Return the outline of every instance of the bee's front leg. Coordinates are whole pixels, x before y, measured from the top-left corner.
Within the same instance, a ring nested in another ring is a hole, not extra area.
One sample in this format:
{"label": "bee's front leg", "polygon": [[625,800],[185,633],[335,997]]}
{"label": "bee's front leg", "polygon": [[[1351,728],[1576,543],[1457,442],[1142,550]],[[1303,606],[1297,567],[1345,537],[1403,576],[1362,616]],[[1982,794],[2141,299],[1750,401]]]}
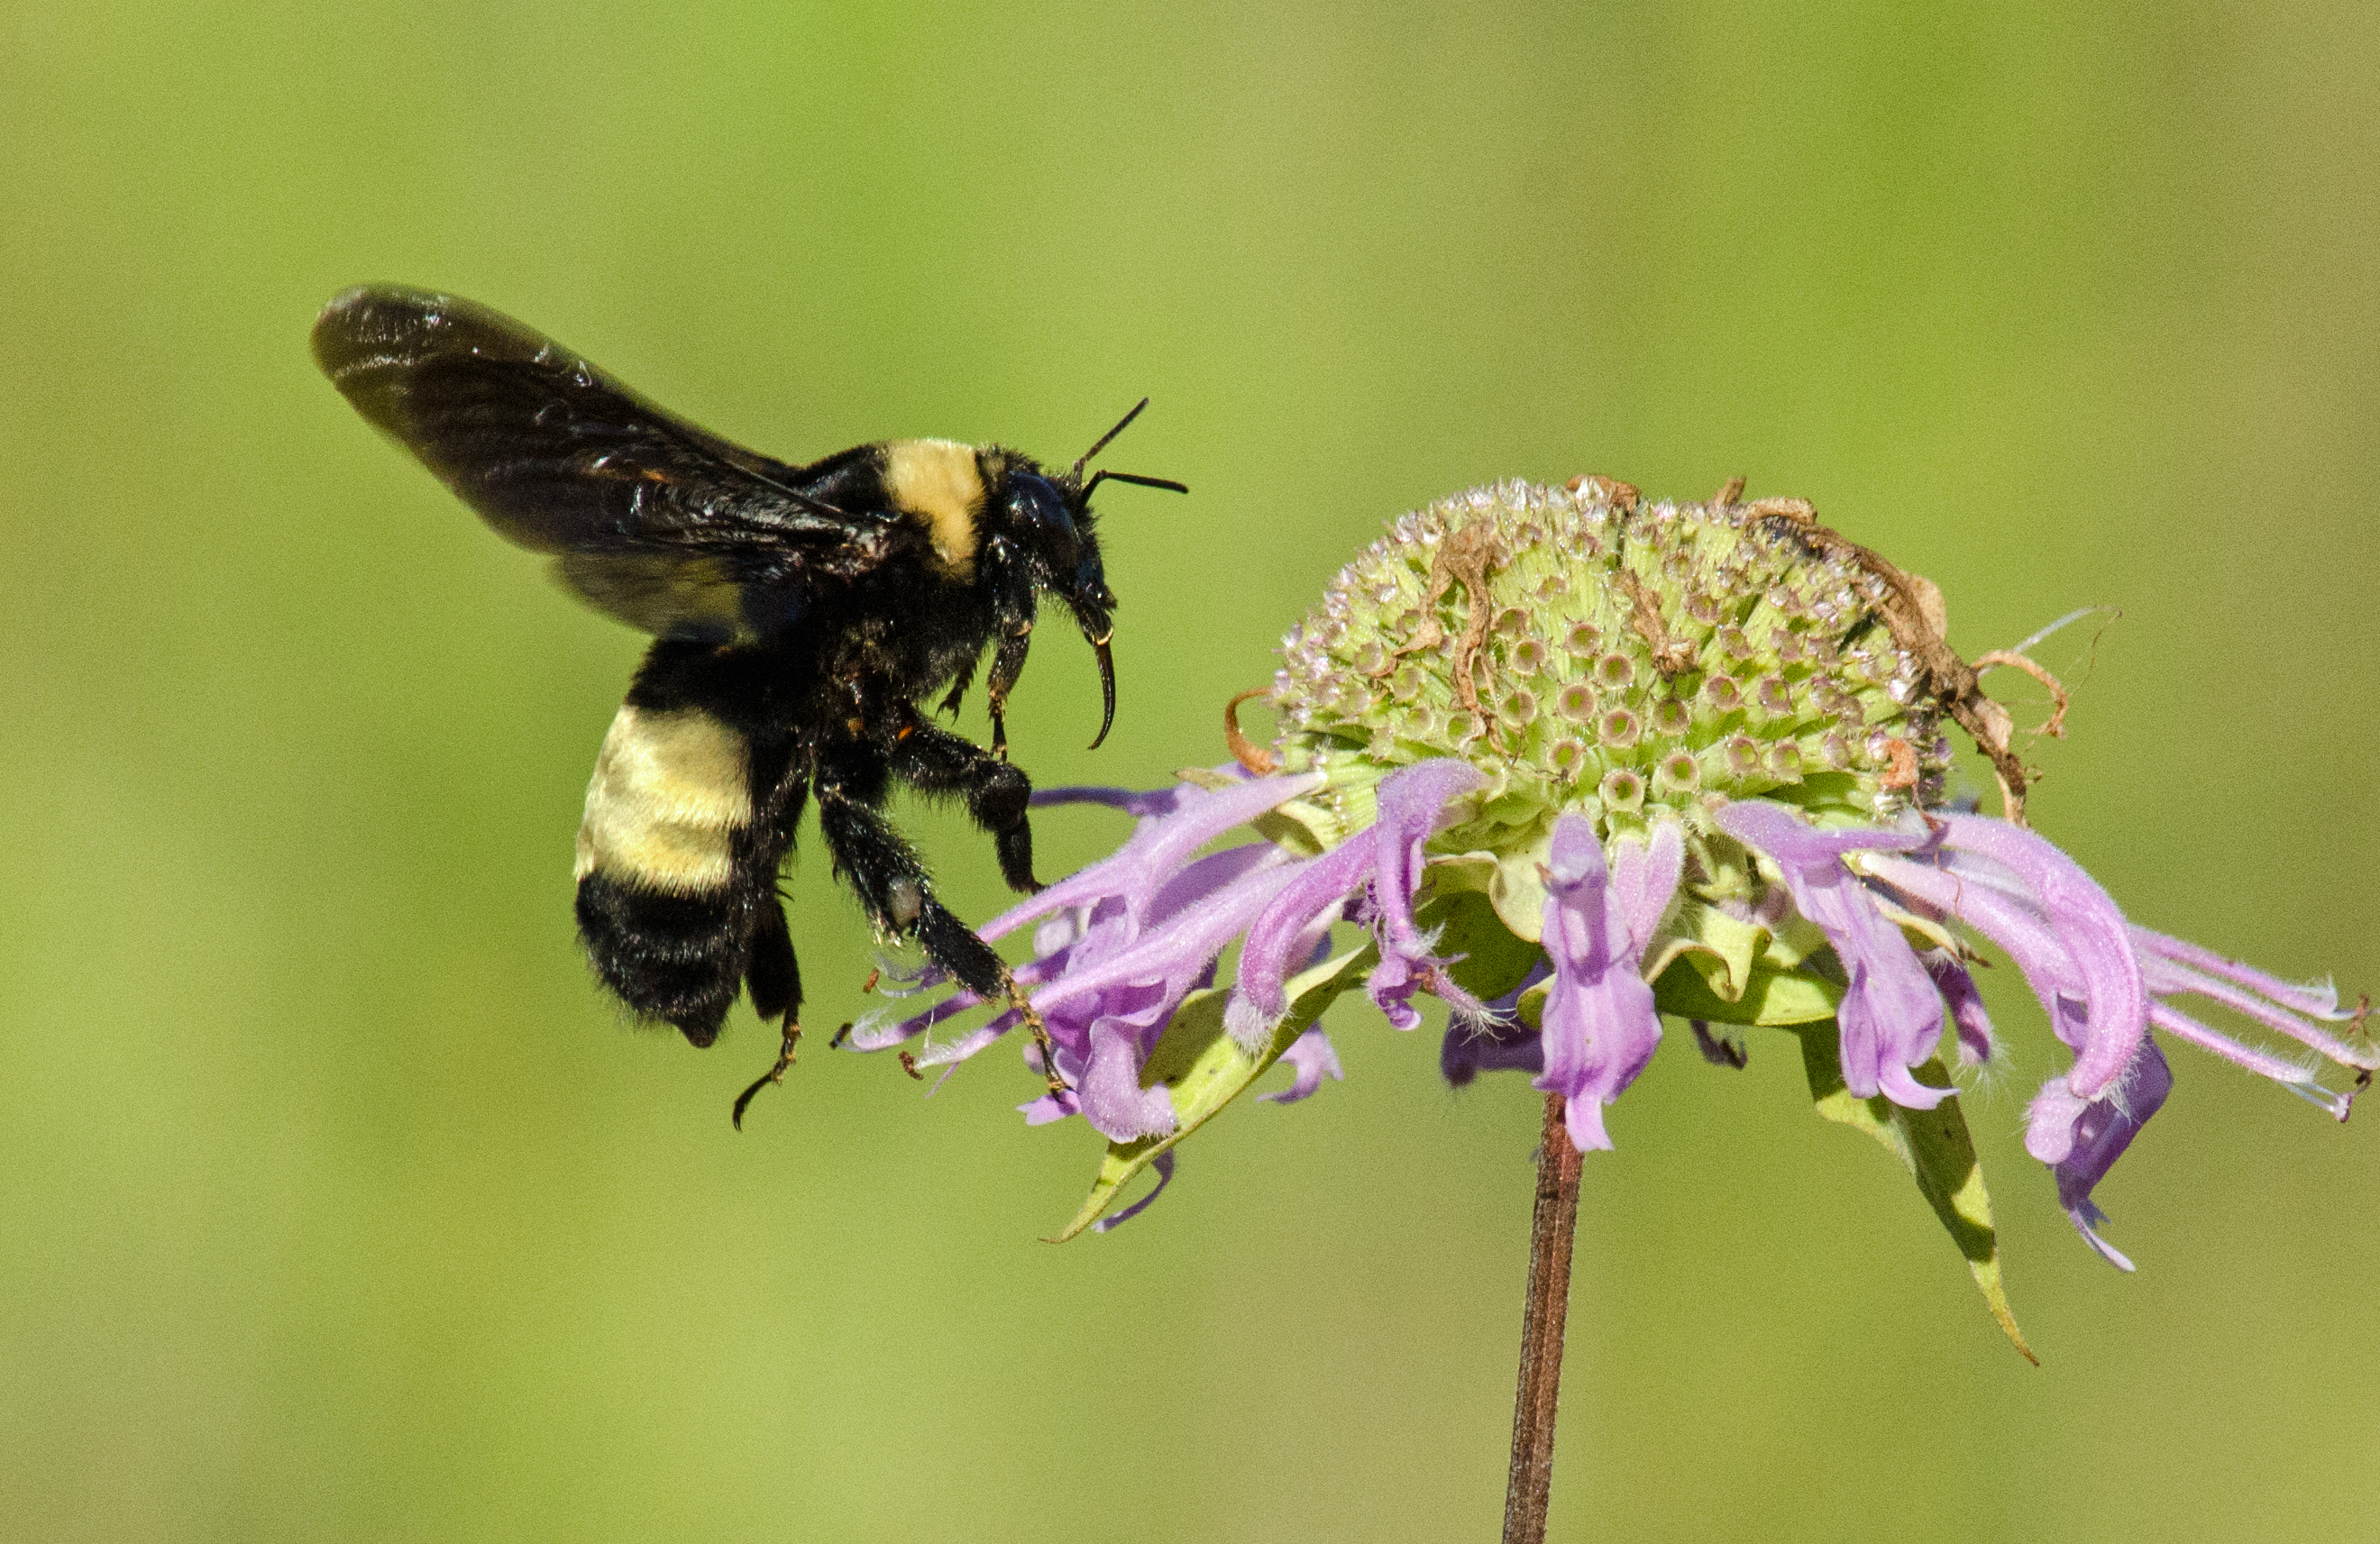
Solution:
{"label": "bee's front leg", "polygon": [[1005,703],[1024,667],[1028,653],[1032,622],[1029,615],[1004,626],[996,647],[987,687],[987,697],[993,730],[991,756],[1004,760],[1007,753],[1004,720]]}

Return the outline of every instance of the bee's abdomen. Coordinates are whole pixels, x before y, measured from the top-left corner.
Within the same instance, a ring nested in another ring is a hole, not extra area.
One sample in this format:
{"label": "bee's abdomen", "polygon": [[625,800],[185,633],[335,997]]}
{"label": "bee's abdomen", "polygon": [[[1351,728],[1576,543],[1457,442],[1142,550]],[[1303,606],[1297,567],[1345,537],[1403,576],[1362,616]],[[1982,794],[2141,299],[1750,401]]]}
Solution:
{"label": "bee's abdomen", "polygon": [[584,943],[601,978],[633,1011],[674,1025],[697,1046],[710,1044],[735,997],[750,952],[754,910],[748,750],[744,736],[700,708],[654,709],[623,705],[608,732],[589,786],[577,848],[577,913]]}
{"label": "bee's abdomen", "polygon": [[710,1045],[736,996],[749,946],[749,906],[732,890],[694,896],[669,895],[622,885],[597,872],[579,880],[576,913],[589,956],[604,984],[637,1014],[674,1025],[697,1047]]}

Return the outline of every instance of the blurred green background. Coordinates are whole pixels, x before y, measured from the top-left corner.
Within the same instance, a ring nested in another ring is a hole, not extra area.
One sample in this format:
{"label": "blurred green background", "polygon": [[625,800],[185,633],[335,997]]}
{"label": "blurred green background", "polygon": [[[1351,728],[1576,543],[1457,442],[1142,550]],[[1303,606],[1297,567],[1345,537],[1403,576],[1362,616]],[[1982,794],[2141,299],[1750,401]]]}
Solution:
{"label": "blurred green background", "polygon": [[[1164,1203],[1119,1234],[1051,1248],[1097,1159],[1090,1132],[1021,1126],[1033,1081],[1002,1053],[969,1065],[931,1102],[888,1061],[812,1052],[739,1137],[724,1116],[774,1040],[742,1012],[711,1052],[618,1026],[571,937],[569,854],[586,774],[641,640],[574,605],[359,421],[310,366],[305,331],[335,289],[379,278],[444,286],[522,316],[715,429],[797,460],[869,438],[937,432],[1068,459],[1144,392],[1156,401],[1111,464],[1188,480],[1196,495],[1105,494],[1123,689],[1118,733],[1097,755],[1088,650],[1051,634],[1021,687],[1011,731],[1038,780],[1150,783],[1220,755],[1215,709],[1383,517],[1476,480],[1599,471],[1696,498],[1739,471],[1940,581],[1971,656],[2089,602],[2124,608],[2095,654],[2078,627],[2043,651],[2085,685],[2033,809],[2142,919],[2295,975],[2380,981],[2372,584],[2380,566],[2380,13],[2368,5],[1482,6],[638,7],[475,4],[12,6],[0,15],[0,586],[10,613],[0,679],[0,1533],[11,1539],[1485,1539],[1500,1518],[1537,1100],[1515,1076],[1451,1098],[1435,1082],[1435,1044],[1347,1005],[1332,1021],[1350,1079],[1306,1106],[1237,1110],[1194,1143]],[[2038,1371],[2008,1349],[1908,1180],[1863,1138],[1812,1118],[1787,1037],[1730,1075],[1674,1034],[1588,1165],[1553,1528],[1558,1538],[2371,1539],[2380,1529],[2372,1464],[2380,1149],[2271,1087],[2177,1050],[2177,1095],[2101,1195],[2141,1273],[2115,1273],[2075,1239],[2019,1140],[2023,1100],[2058,1058],[2009,971],[1991,984],[2014,1062],[1970,1100]],[[817,863],[790,881],[818,1027],[857,1013],[868,942]],[[947,815],[907,814],[964,915],[1002,905],[986,840]],[[1045,875],[1102,851],[1121,819],[1081,809],[1039,821]]]}

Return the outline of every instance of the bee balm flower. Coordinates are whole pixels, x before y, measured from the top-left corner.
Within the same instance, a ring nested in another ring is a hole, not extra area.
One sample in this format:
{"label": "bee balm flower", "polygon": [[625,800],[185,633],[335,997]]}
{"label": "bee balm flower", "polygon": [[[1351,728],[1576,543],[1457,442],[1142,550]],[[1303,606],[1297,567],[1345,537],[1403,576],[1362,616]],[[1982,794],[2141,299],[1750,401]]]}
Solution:
{"label": "bee balm flower", "polygon": [[[2084,1238],[2119,1267],[2090,1195],[2172,1085],[2155,1030],[2275,1080],[2341,1118],[2380,1058],[2327,988],[2300,988],[2133,924],[2079,865],[2020,823],[1967,812],[1949,800],[1949,722],[1967,729],[1995,761],[2010,810],[2020,810],[2024,773],[2007,750],[2007,719],[1945,645],[1933,588],[1824,529],[1798,502],[1645,505],[1622,485],[1587,479],[1569,489],[1506,483],[1408,514],[1343,571],[1286,639],[1270,698],[1281,729],[1276,745],[1169,791],[1050,790],[1036,803],[1105,802],[1138,818],[1123,847],[991,922],[988,940],[1036,923],[1035,958],[1016,972],[1048,1025],[1067,1088],[1025,1107],[1035,1122],[1080,1115],[1113,1142],[1169,1149],[1183,1121],[1179,1076],[1151,1076],[1163,1037],[1191,1002],[1220,999],[1220,1028],[1254,1069],[1286,1055],[1301,1099],[1341,1070],[1330,1042],[1296,1016],[1297,987],[1330,960],[1334,934],[1360,940],[1340,960],[1397,1028],[1419,1025],[1415,995],[1437,995],[1453,1009],[1441,1060],[1451,1082],[1515,1067],[1565,1100],[1569,1137],[1580,1150],[1611,1148],[1606,1114],[1654,1055],[1665,1015],[1689,1020],[1706,1056],[1742,1065],[1741,1026],[1833,1027],[1832,1054],[1852,1097],[1926,1112],[1956,1094],[1937,1057],[1947,1031],[1967,1064],[1992,1058],[1995,1035],[1965,967],[1986,942],[2015,962],[2072,1058],[2031,1100],[2026,1140]],[[962,991],[905,1020],[865,1023],[851,1040],[868,1049],[907,1041],[977,1003]],[[2180,1011],[2184,997],[2219,1005],[2301,1047],[2297,1060],[2253,1046]],[[971,1056],[1017,1025],[1014,1010],[914,1058],[922,1065]],[[2344,1092],[2319,1082],[2323,1062],[2353,1075]],[[1208,845],[1245,825],[1256,838],[1209,852]]]}

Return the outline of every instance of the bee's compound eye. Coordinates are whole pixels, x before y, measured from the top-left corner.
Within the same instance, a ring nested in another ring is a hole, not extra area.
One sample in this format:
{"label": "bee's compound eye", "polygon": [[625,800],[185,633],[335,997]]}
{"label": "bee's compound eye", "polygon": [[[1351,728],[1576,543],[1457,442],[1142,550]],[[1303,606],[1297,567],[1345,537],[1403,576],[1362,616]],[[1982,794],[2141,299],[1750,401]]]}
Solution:
{"label": "bee's compound eye", "polygon": [[1022,536],[1053,560],[1052,568],[1060,573],[1074,567],[1076,528],[1064,496],[1048,479],[1035,473],[1015,473],[1009,479],[1008,505]]}

